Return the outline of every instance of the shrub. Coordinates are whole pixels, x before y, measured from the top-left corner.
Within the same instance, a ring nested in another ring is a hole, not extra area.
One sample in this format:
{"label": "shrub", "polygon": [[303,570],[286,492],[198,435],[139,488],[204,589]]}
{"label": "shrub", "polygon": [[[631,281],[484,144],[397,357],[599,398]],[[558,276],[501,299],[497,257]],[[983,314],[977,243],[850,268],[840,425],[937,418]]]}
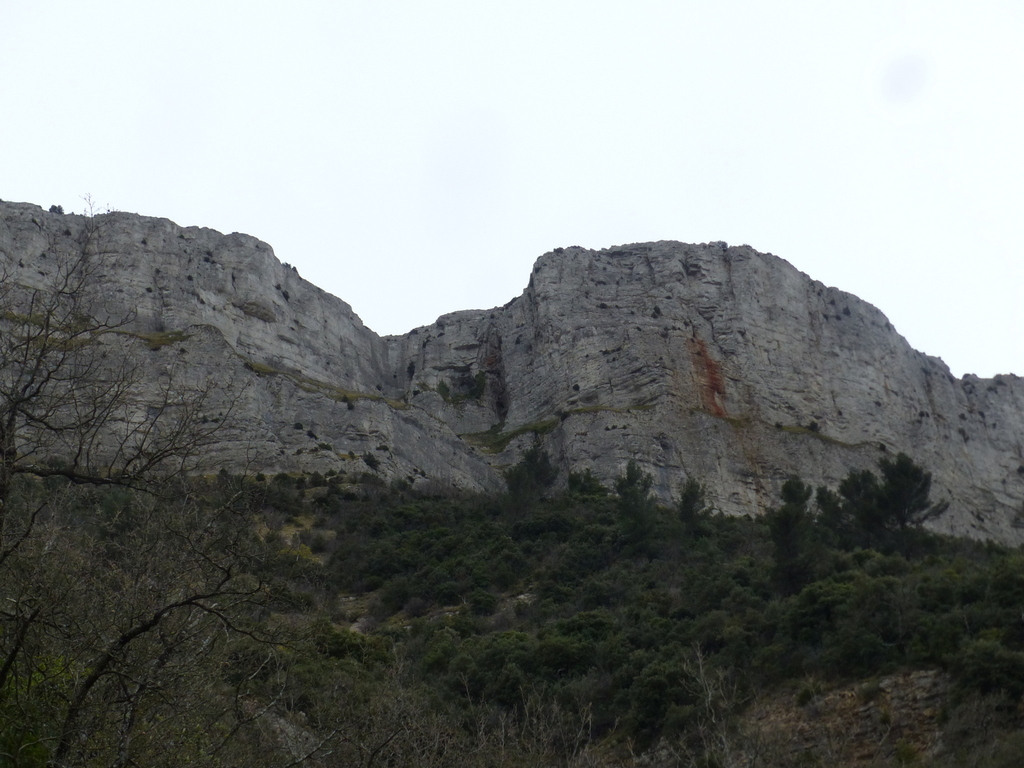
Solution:
{"label": "shrub", "polygon": [[570,494],[580,497],[603,497],[607,495],[608,490],[592,472],[588,467],[582,472],[570,471],[568,478],[568,490]]}
{"label": "shrub", "polygon": [[955,659],[954,670],[961,688],[976,691],[983,694],[1002,693],[1012,700],[1019,700],[1024,693],[1024,653],[1009,650],[996,640],[980,639],[969,643]]}
{"label": "shrub", "polygon": [[706,504],[706,490],[700,482],[691,477],[686,482],[680,490],[680,498],[677,504],[677,509],[679,520],[687,531],[692,531],[699,521],[709,516],[711,510]]}
{"label": "shrub", "polygon": [[656,503],[651,490],[654,477],[642,471],[636,461],[629,460],[625,473],[615,481],[615,490],[618,496],[618,506],[623,533],[631,543],[638,544],[647,540],[654,531],[656,519]]}
{"label": "shrub", "polygon": [[497,605],[497,599],[491,592],[478,588],[473,590],[469,597],[469,604],[473,614],[484,616],[491,615],[494,611]]}
{"label": "shrub", "polygon": [[505,472],[505,479],[510,495],[519,502],[529,502],[536,501],[546,489],[551,487],[557,478],[558,470],[551,461],[549,454],[538,445],[534,445],[524,453],[522,460]]}
{"label": "shrub", "polygon": [[479,400],[483,397],[486,387],[486,376],[485,372],[481,371],[474,376],[471,388],[468,396],[470,399]]}

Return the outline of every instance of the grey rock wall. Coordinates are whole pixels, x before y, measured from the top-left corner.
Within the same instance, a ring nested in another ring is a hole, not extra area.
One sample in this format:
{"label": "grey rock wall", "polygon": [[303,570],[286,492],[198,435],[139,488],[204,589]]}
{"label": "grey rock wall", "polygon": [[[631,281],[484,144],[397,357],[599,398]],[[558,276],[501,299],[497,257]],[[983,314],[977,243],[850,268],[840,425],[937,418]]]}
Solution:
{"label": "grey rock wall", "polygon": [[261,471],[367,469],[364,454],[376,456],[380,476],[427,486],[493,490],[502,487],[500,473],[538,439],[567,473],[588,468],[610,483],[632,458],[654,475],[659,496],[669,501],[688,476],[706,482],[716,507],[730,514],[755,513],[776,502],[781,483],[793,473],[814,484],[835,484],[853,468],[873,468],[880,457],[903,451],[934,473],[933,495],[952,505],[939,527],[960,534],[1020,542],[1024,495],[1024,380],[1010,374],[990,380],[953,377],[941,361],[913,351],[879,311],[856,297],[812,280],[781,259],[743,246],[657,242],[600,250],[558,249],[537,259],[526,291],[499,309],[453,313],[401,336],[377,337],[342,301],[315,287],[277,260],[269,246],[249,236],[180,227],[167,220],[117,213],[91,219],[45,213],[37,206],[3,203],[0,207],[0,270],[6,279],[29,285],[44,283],[57,258],[81,245],[83,229],[94,227],[95,311],[130,318],[138,353],[156,371],[176,371],[199,387],[211,381],[224,382],[210,408],[230,415],[231,425],[211,461],[220,466]]}
{"label": "grey rock wall", "polygon": [[[834,485],[853,468],[874,468],[880,457],[904,451],[935,474],[933,497],[950,501],[952,510],[939,526],[957,533],[1018,542],[1024,492],[1024,380],[1011,375],[988,380],[954,378],[942,362],[912,350],[879,311],[856,297],[812,280],[781,259],[749,248],[660,242],[593,251],[570,247],[546,254],[537,260],[527,291],[505,307],[488,312],[455,313],[403,337],[389,337],[392,367],[415,364],[417,383],[410,384],[411,401],[465,433],[479,431],[488,423],[500,425],[501,435],[516,435],[505,450],[488,456],[496,468],[513,462],[538,434],[566,470],[589,468],[605,480],[616,477],[633,458],[655,476],[659,495],[668,500],[691,475],[711,486],[717,508],[736,515],[774,504],[783,481],[794,473],[815,484]],[[485,396],[451,407],[420,384],[435,388],[443,379],[463,393],[482,371],[487,379]]]}

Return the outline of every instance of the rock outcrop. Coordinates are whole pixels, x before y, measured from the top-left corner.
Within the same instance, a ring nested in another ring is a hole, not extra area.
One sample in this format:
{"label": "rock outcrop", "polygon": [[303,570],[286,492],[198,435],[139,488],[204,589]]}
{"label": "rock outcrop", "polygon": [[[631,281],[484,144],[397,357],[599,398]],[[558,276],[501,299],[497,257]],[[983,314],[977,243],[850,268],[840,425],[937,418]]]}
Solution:
{"label": "rock outcrop", "polygon": [[526,291],[500,309],[452,313],[401,336],[379,337],[363,325],[347,304],[301,279],[295,270],[278,262],[269,246],[249,236],[178,227],[170,221],[120,213],[91,218],[46,213],[33,205],[0,203],[0,267],[6,279],[29,285],[43,283],[59,255],[81,247],[85,228],[94,227],[95,311],[126,318],[153,370],[184,370],[197,387],[212,380],[227,382],[210,406],[233,417],[214,458],[222,466],[266,471],[367,469],[372,464],[384,479],[479,490],[501,488],[501,472],[538,439],[564,471],[589,469],[608,482],[633,458],[655,477],[656,491],[666,501],[689,476],[707,484],[716,507],[730,514],[753,513],[775,503],[780,486],[793,473],[814,484],[834,485],[853,468],[872,468],[880,457],[904,451],[934,474],[933,497],[951,502],[938,527],[959,534],[1018,543],[1024,535],[1024,381],[1016,376],[955,379],[941,361],[912,350],[877,309],[849,294],[814,281],[781,259],[745,246],[659,242],[592,251],[580,248],[557,249],[538,258]]}

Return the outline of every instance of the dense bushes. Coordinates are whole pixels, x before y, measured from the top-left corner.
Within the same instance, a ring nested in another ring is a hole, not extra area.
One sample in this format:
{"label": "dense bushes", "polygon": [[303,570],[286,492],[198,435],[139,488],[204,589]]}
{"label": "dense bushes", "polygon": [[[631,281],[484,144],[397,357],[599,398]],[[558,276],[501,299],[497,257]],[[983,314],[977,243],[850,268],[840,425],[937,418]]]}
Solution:
{"label": "dense bushes", "polygon": [[[522,763],[507,741],[494,753],[495,728],[544,765],[565,763],[589,743],[632,745],[633,750],[670,742],[679,754],[706,755],[722,744],[733,715],[758,691],[806,687],[805,680],[853,681],[904,669],[942,667],[956,681],[949,722],[966,717],[977,699],[1011,725],[1024,693],[1024,556],[1020,552],[925,534],[914,523],[935,509],[920,492],[928,476],[899,459],[882,465],[882,476],[853,472],[836,492],[811,489],[795,478],[784,485],[781,507],[760,518],[722,516],[709,509],[700,483],[688,481],[672,509],[654,503],[649,478],[632,463],[610,492],[587,473],[575,474],[566,492],[553,491],[551,463],[539,448],[508,474],[510,493],[493,497],[420,497],[403,488],[316,475],[240,485],[260,511],[262,539],[268,554],[248,566],[265,587],[259,604],[265,619],[290,632],[287,643],[268,645],[243,638],[223,648],[209,692],[244,685],[250,702],[261,701],[287,722],[303,722],[309,734],[334,734],[335,749],[373,749],[377,737],[395,760],[425,760],[424,745],[444,743],[446,764],[504,764]],[[89,534],[98,542],[131,537],[130,500],[101,494],[89,519],[110,521]],[[0,746],[28,739],[8,721]],[[884,519],[883,536],[868,526]]]}
{"label": "dense bushes", "polygon": [[509,474],[509,497],[424,499],[404,495],[372,502],[338,502],[324,510],[323,524],[340,526],[342,542],[326,562],[334,586],[345,591],[376,591],[380,619],[415,620],[415,642],[402,642],[417,673],[438,682],[452,707],[484,702],[513,711],[537,691],[556,701],[586,701],[596,736],[613,733],[645,743],[693,725],[693,653],[700,651],[706,673],[727,676],[738,692],[811,676],[837,680],[924,666],[950,669],[963,688],[1020,698],[1024,639],[1016,613],[1024,602],[1024,571],[1017,553],[926,535],[917,524],[942,510],[927,499],[929,477],[904,456],[880,463],[881,474],[853,472],[836,491],[813,490],[794,478],[783,487],[783,505],[761,519],[724,517],[708,510],[699,483],[688,483],[673,510],[654,503],[649,478],[631,463],[610,494],[587,474],[574,474],[567,493],[551,493],[552,468],[546,456],[536,448]]}

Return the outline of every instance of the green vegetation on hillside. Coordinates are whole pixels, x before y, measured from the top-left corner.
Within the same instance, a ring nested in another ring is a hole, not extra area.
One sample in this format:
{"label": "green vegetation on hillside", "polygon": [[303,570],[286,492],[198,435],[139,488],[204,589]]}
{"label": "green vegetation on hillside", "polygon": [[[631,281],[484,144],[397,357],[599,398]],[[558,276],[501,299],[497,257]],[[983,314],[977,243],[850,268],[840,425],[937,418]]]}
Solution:
{"label": "green vegetation on hillside", "polygon": [[[944,669],[954,680],[947,711],[981,699],[1011,750],[1024,688],[1024,556],[1018,551],[927,534],[916,525],[936,509],[927,499],[927,475],[904,456],[881,464],[878,473],[851,473],[836,491],[810,489],[795,478],[784,487],[782,505],[762,518],[724,517],[707,508],[699,482],[689,481],[672,508],[654,503],[648,478],[632,462],[610,491],[588,474],[574,474],[566,492],[552,492],[554,473],[546,454],[535,448],[509,474],[509,494],[493,497],[421,497],[373,479],[283,475],[259,481],[220,476],[190,490],[186,509],[125,491],[78,491],[69,486],[25,479],[15,495],[25,510],[47,503],[48,531],[3,564],[0,659],[0,765],[45,765],[61,748],[67,765],[114,764],[121,749],[138,765],[161,765],[160,745],[171,744],[204,764],[285,765],[305,743],[307,764],[365,764],[540,765],[629,764],[629,755],[668,745],[683,765],[723,765],[745,753],[738,719],[749,702],[768,691],[806,688],[808,681],[853,682],[908,669]],[[161,611],[178,617],[151,634],[149,624]],[[961,736],[963,760],[982,748]],[[954,750],[933,765],[961,765]]]}

